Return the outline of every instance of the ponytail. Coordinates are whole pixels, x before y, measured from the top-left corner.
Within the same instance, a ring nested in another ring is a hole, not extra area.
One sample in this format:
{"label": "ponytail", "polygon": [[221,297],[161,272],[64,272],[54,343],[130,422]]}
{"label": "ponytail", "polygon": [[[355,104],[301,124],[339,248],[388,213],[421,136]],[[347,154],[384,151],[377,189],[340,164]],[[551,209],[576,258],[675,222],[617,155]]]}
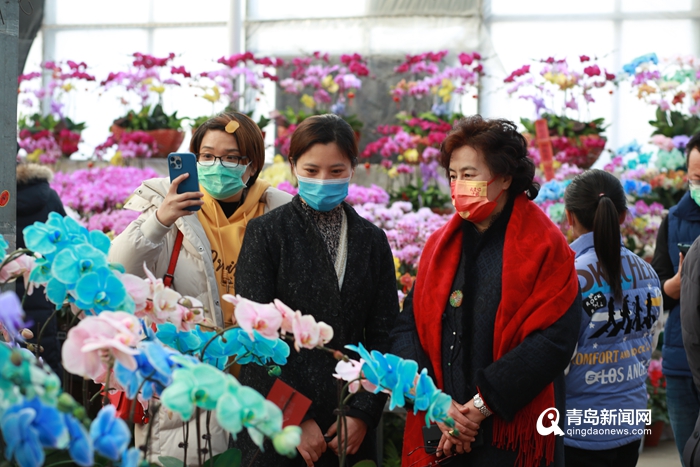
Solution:
{"label": "ponytail", "polygon": [[602,273],[605,280],[609,284],[616,299],[622,298],[622,284],[621,275],[622,271],[620,239],[621,233],[619,219],[619,215],[615,206],[611,199],[604,195],[599,197],[598,205],[593,218],[593,230],[594,246],[597,257],[602,266]]}
{"label": "ponytail", "polygon": [[593,231],[594,248],[597,258],[601,266],[603,277],[610,287],[614,297],[620,300],[622,296],[622,277],[620,217],[627,212],[625,193],[619,180],[611,174],[601,170],[593,169],[575,177],[567,188],[564,197],[565,209],[575,215],[578,222],[588,231]]}

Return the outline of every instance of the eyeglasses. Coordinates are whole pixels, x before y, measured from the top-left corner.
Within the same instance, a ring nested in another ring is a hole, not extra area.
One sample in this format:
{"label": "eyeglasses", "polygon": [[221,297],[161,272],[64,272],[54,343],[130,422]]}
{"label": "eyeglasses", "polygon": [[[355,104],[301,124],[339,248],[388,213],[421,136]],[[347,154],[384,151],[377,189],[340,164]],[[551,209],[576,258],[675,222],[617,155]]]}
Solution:
{"label": "eyeglasses", "polygon": [[688,180],[688,181],[690,188],[700,189],[700,180]]}
{"label": "eyeglasses", "polygon": [[217,156],[207,153],[203,153],[198,155],[197,156],[197,161],[200,165],[205,166],[211,166],[215,165],[217,160],[220,162],[223,167],[230,168],[235,168],[241,165],[246,165],[248,162],[248,158],[244,156],[229,155],[223,156]]}

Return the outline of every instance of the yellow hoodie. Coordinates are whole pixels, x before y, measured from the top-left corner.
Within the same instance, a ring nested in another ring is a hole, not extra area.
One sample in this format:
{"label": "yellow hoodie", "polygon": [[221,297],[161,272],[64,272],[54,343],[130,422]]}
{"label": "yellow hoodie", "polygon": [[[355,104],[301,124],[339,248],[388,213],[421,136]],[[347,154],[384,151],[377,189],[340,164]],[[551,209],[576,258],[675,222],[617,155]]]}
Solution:
{"label": "yellow hoodie", "polygon": [[[213,198],[200,186],[200,190],[204,193],[204,204],[198,214],[198,218],[204,229],[212,249],[212,258],[219,289],[219,295],[230,294],[235,294],[234,283],[235,269],[245,233],[248,221],[263,214],[266,204],[260,199],[271,184],[262,180],[257,180],[252,187],[248,189],[244,202],[234,213],[231,217],[227,218],[217,200]],[[233,325],[233,313],[234,309],[233,304],[220,300],[225,326]]]}

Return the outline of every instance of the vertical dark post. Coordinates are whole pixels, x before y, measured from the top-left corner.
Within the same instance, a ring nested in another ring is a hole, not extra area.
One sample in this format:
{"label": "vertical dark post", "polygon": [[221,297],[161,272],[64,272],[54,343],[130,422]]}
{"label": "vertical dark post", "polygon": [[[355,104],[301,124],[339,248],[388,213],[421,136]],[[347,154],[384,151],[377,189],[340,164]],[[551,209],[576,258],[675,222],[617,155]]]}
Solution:
{"label": "vertical dark post", "polygon": [[15,0],[0,0],[0,66],[0,233],[10,245],[10,252],[16,248],[16,164],[17,142],[17,99],[19,12],[19,2]]}

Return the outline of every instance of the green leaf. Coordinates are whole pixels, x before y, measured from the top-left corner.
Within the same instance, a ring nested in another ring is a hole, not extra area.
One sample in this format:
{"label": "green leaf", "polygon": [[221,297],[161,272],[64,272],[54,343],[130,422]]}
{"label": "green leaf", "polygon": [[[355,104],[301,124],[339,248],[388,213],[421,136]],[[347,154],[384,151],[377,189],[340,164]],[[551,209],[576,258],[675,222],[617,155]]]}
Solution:
{"label": "green leaf", "polygon": [[165,467],[186,467],[183,461],[177,458],[169,456],[159,456],[158,459],[161,464]]}
{"label": "green leaf", "polygon": [[374,461],[370,460],[364,460],[354,464],[354,466],[352,467],[376,467],[376,463]]}
{"label": "green leaf", "polygon": [[204,467],[239,467],[241,463],[242,455],[240,450],[236,448],[231,448],[209,459],[204,463]]}

